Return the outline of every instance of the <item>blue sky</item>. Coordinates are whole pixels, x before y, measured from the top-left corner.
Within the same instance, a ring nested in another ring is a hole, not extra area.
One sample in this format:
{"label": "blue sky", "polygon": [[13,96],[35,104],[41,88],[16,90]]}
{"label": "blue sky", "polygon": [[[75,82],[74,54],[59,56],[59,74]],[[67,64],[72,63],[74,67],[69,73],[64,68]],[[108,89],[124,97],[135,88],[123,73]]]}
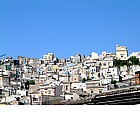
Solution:
{"label": "blue sky", "polygon": [[42,55],[50,52],[54,53],[58,58],[68,58],[76,53],[85,54],[86,56],[90,55],[93,51],[99,54],[103,51],[111,52],[115,52],[115,46],[118,42],[119,45],[126,45],[130,53],[133,51],[140,51],[140,0],[0,0],[0,54],[6,54],[15,58],[20,55],[23,56],[40,58],[44,56]]}

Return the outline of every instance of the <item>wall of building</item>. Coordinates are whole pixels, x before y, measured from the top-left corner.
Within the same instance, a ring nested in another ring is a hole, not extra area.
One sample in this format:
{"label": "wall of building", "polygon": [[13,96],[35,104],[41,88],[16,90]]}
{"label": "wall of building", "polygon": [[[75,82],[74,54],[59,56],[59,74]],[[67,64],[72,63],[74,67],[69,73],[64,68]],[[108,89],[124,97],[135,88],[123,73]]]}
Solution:
{"label": "wall of building", "polygon": [[116,46],[116,58],[122,60],[127,60],[128,54],[128,52],[126,46],[118,46],[118,43]]}

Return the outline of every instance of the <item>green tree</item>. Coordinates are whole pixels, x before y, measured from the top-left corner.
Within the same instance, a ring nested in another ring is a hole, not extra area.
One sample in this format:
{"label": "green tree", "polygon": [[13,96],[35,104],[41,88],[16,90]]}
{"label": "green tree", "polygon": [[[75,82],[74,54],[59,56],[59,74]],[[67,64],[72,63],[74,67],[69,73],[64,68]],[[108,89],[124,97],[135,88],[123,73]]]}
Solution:
{"label": "green tree", "polygon": [[119,67],[121,66],[121,60],[115,59],[114,62],[114,66]]}
{"label": "green tree", "polygon": [[116,85],[117,81],[116,80],[112,80],[111,83],[112,84],[114,84],[114,87],[117,88],[119,87]]}
{"label": "green tree", "polygon": [[28,90],[29,90],[29,84],[30,86],[28,79],[25,84],[25,89]]}
{"label": "green tree", "polygon": [[28,90],[29,90],[30,86],[31,85],[35,85],[35,81],[33,80],[27,80],[25,83],[25,89]]}
{"label": "green tree", "polygon": [[116,85],[117,81],[116,80],[112,80],[111,83],[112,84]]}
{"label": "green tree", "polygon": [[125,66],[130,67],[132,65],[139,65],[140,64],[139,59],[134,56],[131,57],[127,60],[121,60],[115,59],[114,62],[114,66],[115,66],[120,68],[122,66],[127,65]]}
{"label": "green tree", "polygon": [[135,57],[137,56],[133,56],[128,59],[128,60],[131,66],[132,65],[138,65],[140,63],[138,58]]}
{"label": "green tree", "polygon": [[85,78],[84,78],[82,79],[82,83],[84,83],[88,80]]}
{"label": "green tree", "polygon": [[29,83],[29,85],[35,85],[35,81],[34,80],[30,80]]}

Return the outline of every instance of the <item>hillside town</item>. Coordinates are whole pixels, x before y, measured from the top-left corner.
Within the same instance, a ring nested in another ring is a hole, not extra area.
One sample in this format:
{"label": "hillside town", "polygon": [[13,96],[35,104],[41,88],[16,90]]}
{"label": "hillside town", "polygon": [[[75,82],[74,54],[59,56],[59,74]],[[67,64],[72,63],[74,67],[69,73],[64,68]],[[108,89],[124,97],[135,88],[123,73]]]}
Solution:
{"label": "hillside town", "polygon": [[0,59],[0,104],[7,105],[37,105],[58,104],[69,101],[76,101],[80,100],[85,97],[93,96],[96,94],[102,94],[108,91],[112,90],[116,90],[123,87],[128,87],[134,85],[140,85],[140,52],[133,52],[128,56],[128,50],[126,46],[119,46],[117,43],[116,48],[116,52],[113,53],[103,52],[99,55],[95,52],[92,52],[91,55],[87,56],[79,54],[75,54],[67,59],[65,58],[59,59],[52,53],[44,54],[42,59],[34,58],[28,58],[24,56],[18,56],[16,60],[11,57],[7,57],[6,55],[2,55]]}

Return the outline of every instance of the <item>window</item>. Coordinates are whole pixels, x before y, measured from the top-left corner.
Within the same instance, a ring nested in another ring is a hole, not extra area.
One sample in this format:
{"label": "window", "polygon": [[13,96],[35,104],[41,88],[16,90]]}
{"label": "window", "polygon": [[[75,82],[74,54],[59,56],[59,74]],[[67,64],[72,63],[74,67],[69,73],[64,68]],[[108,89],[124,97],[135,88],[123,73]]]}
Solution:
{"label": "window", "polygon": [[99,92],[100,93],[102,93],[101,89]]}

